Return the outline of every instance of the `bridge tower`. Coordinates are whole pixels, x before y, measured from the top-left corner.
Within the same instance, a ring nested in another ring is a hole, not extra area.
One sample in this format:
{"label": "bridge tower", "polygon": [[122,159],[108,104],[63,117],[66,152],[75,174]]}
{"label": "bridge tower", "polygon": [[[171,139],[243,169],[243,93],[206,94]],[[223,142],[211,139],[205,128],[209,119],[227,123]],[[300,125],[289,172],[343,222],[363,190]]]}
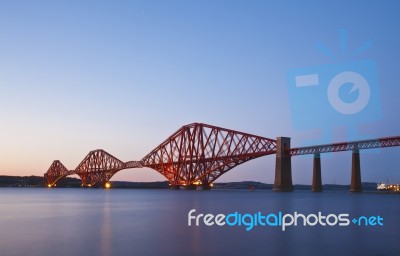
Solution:
{"label": "bridge tower", "polygon": [[313,171],[312,190],[314,192],[322,192],[323,190],[322,184],[321,169],[321,162],[320,153],[314,153],[313,164]]}
{"label": "bridge tower", "polygon": [[70,174],[70,172],[59,160],[55,160],[51,165],[48,170],[44,175],[44,179],[45,183],[46,186],[51,187],[56,186],[56,182],[60,179]]}
{"label": "bridge tower", "polygon": [[350,192],[362,192],[361,174],[360,157],[359,149],[358,148],[354,148],[352,152],[352,170],[351,179]]}
{"label": "bridge tower", "polygon": [[291,166],[290,143],[290,138],[286,137],[278,137],[276,141],[276,154],[275,177],[275,181],[273,187],[273,191],[285,192],[289,192],[293,191]]}

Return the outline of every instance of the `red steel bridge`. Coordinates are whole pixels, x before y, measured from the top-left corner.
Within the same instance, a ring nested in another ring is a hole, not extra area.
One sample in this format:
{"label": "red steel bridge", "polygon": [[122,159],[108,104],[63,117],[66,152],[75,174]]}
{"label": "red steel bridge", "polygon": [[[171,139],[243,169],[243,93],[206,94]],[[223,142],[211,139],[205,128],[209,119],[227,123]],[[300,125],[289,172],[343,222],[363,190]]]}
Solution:
{"label": "red steel bridge", "polygon": [[139,161],[124,162],[112,155],[101,149],[91,151],[74,170],[69,170],[59,160],[55,160],[44,175],[45,181],[48,187],[56,186],[57,181],[69,175],[77,174],[82,179],[82,186],[93,186],[98,185],[105,186],[114,174],[124,169],[148,167],[157,171],[167,178],[172,188],[178,188],[182,187],[193,188],[200,185],[204,189],[209,189],[211,184],[219,177],[233,168],[252,159],[268,155],[275,154],[276,158],[274,191],[293,191],[291,172],[291,156],[314,154],[314,161],[312,190],[318,192],[322,190],[320,154],[328,152],[352,151],[352,165],[351,192],[361,192],[361,176],[359,150],[376,148],[400,146],[400,136],[375,139],[296,148],[290,148],[290,138],[278,137],[276,140],[233,130],[200,123],[193,123],[182,127],[174,133]]}

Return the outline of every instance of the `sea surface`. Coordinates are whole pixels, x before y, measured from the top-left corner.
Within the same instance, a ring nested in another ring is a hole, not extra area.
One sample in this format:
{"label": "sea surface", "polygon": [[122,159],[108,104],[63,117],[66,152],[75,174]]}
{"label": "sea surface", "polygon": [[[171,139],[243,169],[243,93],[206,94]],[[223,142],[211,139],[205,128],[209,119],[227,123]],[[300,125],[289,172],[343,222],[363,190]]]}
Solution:
{"label": "sea surface", "polygon": [[[0,255],[165,255],[364,255],[400,255],[400,194],[353,193],[343,191],[316,193],[305,191],[297,191],[290,193],[279,193],[266,190],[251,191],[243,190],[188,191],[160,190],[118,189],[105,190],[101,189],[46,188],[0,188]],[[247,232],[245,226],[207,226],[200,219],[199,226],[188,226],[188,211],[196,209],[195,214],[222,214],[226,215],[237,212],[241,214],[283,214],[293,214],[297,212],[305,215],[314,214],[349,214],[349,218],[364,216],[380,216],[383,220],[383,226],[377,225],[359,226],[352,223],[347,226],[301,225],[288,227],[283,232],[281,226],[256,226]]]}

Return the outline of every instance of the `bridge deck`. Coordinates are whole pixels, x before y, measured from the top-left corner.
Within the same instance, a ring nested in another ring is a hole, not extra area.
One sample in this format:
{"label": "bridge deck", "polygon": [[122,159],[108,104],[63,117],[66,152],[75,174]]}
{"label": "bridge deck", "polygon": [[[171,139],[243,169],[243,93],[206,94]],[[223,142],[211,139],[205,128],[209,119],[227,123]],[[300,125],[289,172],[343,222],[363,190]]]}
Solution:
{"label": "bridge deck", "polygon": [[389,147],[400,146],[400,136],[393,137],[388,137],[373,139],[348,142],[319,145],[304,147],[293,148],[289,150],[290,156],[303,155],[308,154],[323,153],[344,151],[348,151],[356,149],[365,149],[380,148]]}

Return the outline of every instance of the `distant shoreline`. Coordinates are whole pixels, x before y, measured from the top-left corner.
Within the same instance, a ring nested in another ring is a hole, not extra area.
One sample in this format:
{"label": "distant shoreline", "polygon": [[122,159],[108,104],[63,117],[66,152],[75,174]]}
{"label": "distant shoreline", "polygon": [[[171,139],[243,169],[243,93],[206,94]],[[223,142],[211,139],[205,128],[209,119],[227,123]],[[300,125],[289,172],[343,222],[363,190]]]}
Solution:
{"label": "distant shoreline", "polygon": [[[0,175],[0,187],[45,187],[44,178],[40,176],[10,176]],[[169,181],[147,182],[114,181],[110,181],[112,188],[116,189],[120,188],[131,189],[169,189]],[[259,190],[272,190],[273,185],[260,182],[250,181],[244,181],[240,182],[218,182],[214,183],[213,190],[226,189],[250,189],[248,188]],[[77,188],[81,187],[81,180],[76,178],[66,177],[57,183],[57,187],[68,188]],[[328,191],[335,190],[349,190],[349,185],[331,184],[324,184],[322,189]],[[362,183],[363,191],[377,192],[376,187],[377,183],[369,182]],[[311,190],[311,185],[294,184],[294,190]]]}

